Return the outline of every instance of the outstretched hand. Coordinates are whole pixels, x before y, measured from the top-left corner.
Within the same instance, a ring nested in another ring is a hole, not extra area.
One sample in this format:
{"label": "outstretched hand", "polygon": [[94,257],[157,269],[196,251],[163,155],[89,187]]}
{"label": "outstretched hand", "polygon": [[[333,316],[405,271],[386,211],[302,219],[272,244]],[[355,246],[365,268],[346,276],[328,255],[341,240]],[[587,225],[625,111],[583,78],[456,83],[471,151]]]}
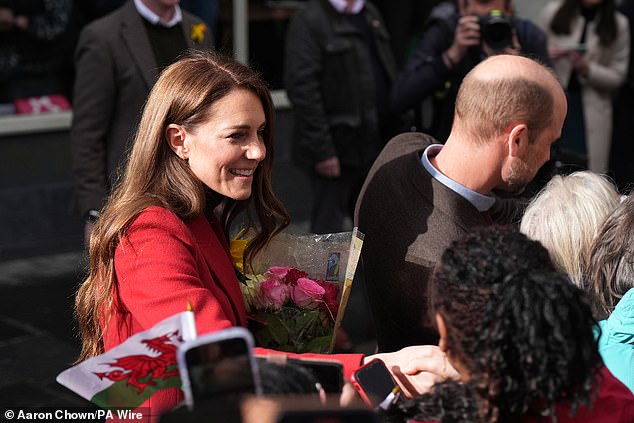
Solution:
{"label": "outstretched hand", "polygon": [[366,357],[365,362],[368,362],[373,359],[381,359],[386,365],[399,385],[405,396],[410,397],[414,397],[420,395],[429,391],[435,383],[448,379],[459,379],[460,375],[454,368],[448,360],[445,353],[436,346],[432,345],[423,345],[421,346],[411,346],[392,353],[381,353]]}

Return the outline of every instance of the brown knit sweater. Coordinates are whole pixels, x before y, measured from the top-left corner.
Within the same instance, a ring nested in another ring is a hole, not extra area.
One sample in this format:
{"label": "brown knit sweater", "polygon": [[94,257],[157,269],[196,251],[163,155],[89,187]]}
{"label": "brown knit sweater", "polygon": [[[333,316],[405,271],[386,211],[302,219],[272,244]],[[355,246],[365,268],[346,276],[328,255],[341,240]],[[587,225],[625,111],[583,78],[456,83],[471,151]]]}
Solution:
{"label": "brown knit sweater", "polygon": [[[365,235],[362,253],[362,264],[366,287],[376,327],[379,351],[394,351],[409,345],[436,344],[438,337],[432,317],[428,316],[428,282],[434,266],[447,246],[474,227],[487,224],[482,214],[464,198],[432,178],[422,165],[420,158],[425,148],[436,141],[430,136],[419,133],[405,133],[393,138],[380,154],[369,173],[357,202],[355,213],[355,223]],[[497,223],[506,223],[517,218],[518,207],[508,201],[498,200],[491,213]]]}

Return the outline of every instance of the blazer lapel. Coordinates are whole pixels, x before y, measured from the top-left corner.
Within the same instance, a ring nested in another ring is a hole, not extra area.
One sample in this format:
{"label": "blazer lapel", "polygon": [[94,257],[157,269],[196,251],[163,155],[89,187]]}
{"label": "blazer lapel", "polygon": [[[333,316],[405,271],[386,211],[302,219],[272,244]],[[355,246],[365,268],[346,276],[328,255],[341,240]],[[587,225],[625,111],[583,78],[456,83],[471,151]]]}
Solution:
{"label": "blazer lapel", "polygon": [[[183,19],[181,23],[182,28],[188,48],[192,49],[195,48],[200,48],[201,44],[197,44],[192,37],[192,27],[195,23],[183,12]],[[204,34],[204,37],[209,36],[207,28]]]}
{"label": "blazer lapel", "polygon": [[153,86],[158,76],[157,65],[150,42],[148,38],[142,18],[136,9],[133,2],[131,1],[124,5],[125,10],[124,19],[121,26],[122,37],[126,46],[129,50],[134,63],[138,68],[149,89]]}
{"label": "blazer lapel", "polygon": [[203,215],[192,220],[188,224],[199,246],[208,268],[213,277],[227,295],[238,325],[242,326],[246,326],[246,311],[239,283],[235,274],[235,270],[228,249],[223,242],[224,236],[222,233],[218,233],[219,227],[214,228]]}

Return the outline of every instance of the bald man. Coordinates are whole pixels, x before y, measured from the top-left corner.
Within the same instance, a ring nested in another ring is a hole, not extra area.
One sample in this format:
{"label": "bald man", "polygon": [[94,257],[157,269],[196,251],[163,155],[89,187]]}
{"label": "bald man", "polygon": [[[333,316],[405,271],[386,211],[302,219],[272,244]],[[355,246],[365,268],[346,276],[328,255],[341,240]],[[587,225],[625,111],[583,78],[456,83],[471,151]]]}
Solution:
{"label": "bald man", "polygon": [[[550,69],[530,59],[514,55],[496,55],[483,61],[467,74],[458,92],[452,129],[444,146],[431,137],[420,133],[401,134],[390,141],[375,162],[366,180],[356,205],[355,223],[365,235],[362,257],[366,288],[377,331],[379,352],[393,351],[409,345],[437,343],[437,331],[427,314],[428,280],[436,263],[447,246],[474,227],[495,223],[505,224],[519,221],[521,210],[514,201],[498,199],[491,193],[495,188],[518,194],[533,178],[538,170],[549,158],[551,144],[559,138],[567,109],[566,98],[563,89]],[[469,300],[456,298],[456,305]]]}

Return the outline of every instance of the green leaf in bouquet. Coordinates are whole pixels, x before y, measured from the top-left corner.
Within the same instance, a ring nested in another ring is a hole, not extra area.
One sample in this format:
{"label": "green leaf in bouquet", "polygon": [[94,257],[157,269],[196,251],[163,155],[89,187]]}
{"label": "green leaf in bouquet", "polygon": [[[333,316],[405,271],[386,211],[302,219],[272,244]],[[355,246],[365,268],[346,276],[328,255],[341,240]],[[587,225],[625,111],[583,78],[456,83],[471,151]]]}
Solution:
{"label": "green leaf in bouquet", "polygon": [[331,340],[331,336],[319,336],[321,337],[316,337],[310,340],[307,344],[303,352],[324,353],[328,352]]}
{"label": "green leaf in bouquet", "polygon": [[282,345],[288,343],[290,334],[284,320],[280,315],[271,313],[258,313],[258,317],[264,322],[265,328],[270,334],[272,338],[277,344]]}
{"label": "green leaf in bouquet", "polygon": [[294,345],[286,344],[284,345],[280,345],[275,348],[276,350],[284,352],[297,353],[301,352],[299,351],[298,351],[296,346]]}
{"label": "green leaf in bouquet", "polygon": [[286,306],[278,310],[260,311],[253,314],[249,321],[249,327],[254,335],[256,341],[256,345],[277,350],[297,353],[312,352],[327,352],[329,347],[333,328],[332,321],[324,316],[324,311],[319,309],[311,310],[305,310],[290,306]]}
{"label": "green leaf in bouquet", "polygon": [[278,344],[276,342],[273,338],[268,328],[264,326],[258,324],[256,328],[252,329],[251,330],[255,339],[256,346],[267,348],[276,348]]}
{"label": "green leaf in bouquet", "polygon": [[311,311],[306,311],[298,313],[297,317],[292,321],[294,328],[293,333],[298,336],[302,336],[306,334],[310,335],[319,317],[319,313],[316,309]]}

